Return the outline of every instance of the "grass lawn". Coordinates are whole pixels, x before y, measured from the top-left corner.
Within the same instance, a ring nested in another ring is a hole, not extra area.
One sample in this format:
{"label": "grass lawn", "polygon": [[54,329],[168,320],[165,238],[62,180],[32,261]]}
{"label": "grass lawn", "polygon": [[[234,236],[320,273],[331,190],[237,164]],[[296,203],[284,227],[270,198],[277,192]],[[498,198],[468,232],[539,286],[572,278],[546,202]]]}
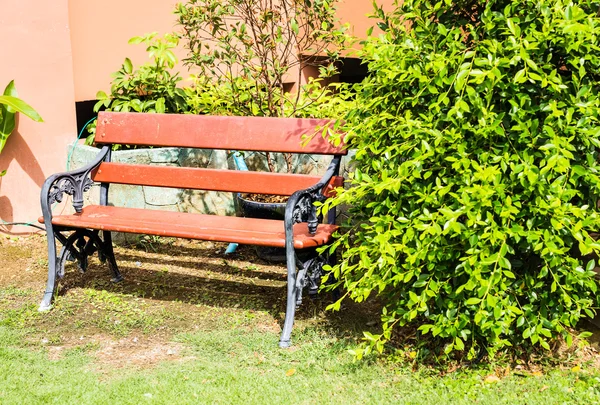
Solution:
{"label": "grass lawn", "polygon": [[112,286],[105,267],[93,259],[89,271],[82,276],[71,268],[62,283],[63,287],[52,312],[38,314],[37,307],[45,281],[44,239],[33,237],[3,240],[0,244],[0,404],[197,404],[212,403],[235,404],[369,404],[555,404],[598,403],[600,399],[600,375],[592,357],[588,363],[567,363],[562,367],[517,370],[496,364],[447,373],[421,367],[416,370],[406,361],[395,362],[384,358],[355,361],[347,352],[376,317],[373,307],[350,305],[340,313],[332,314],[324,312],[325,303],[307,301],[300,311],[294,333],[293,349],[282,350],[277,347],[285,300],[285,271],[283,267],[260,262],[247,247],[235,258],[224,260],[222,254],[225,245],[164,240],[141,240],[138,248],[118,248],[117,257],[126,281]]}

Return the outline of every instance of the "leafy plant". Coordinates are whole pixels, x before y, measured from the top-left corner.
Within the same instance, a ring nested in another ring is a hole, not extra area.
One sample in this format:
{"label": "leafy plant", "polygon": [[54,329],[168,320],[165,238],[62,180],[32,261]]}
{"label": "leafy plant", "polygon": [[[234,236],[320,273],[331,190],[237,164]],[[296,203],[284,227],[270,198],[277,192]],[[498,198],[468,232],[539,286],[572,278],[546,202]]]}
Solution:
{"label": "leafy plant", "polygon": [[[348,38],[343,27],[338,27],[335,12],[336,0],[317,0],[309,1],[283,0],[275,2],[268,0],[190,0],[178,5],[175,12],[183,29],[182,36],[190,54],[184,62],[200,70],[201,89],[208,85],[213,99],[219,100],[218,111],[226,111],[233,115],[268,116],[295,116],[313,102],[311,97],[303,97],[302,72],[309,66],[319,66],[321,78],[331,77],[337,73],[334,62],[338,60]],[[293,94],[286,91],[286,83],[295,81],[299,86]],[[285,155],[287,166],[291,171],[291,156]],[[295,80],[288,76],[292,74],[298,75]],[[269,168],[274,169],[268,156]],[[201,106],[208,105],[200,101]]]}
{"label": "leafy plant", "polygon": [[535,345],[549,350],[551,341],[561,337],[571,344],[571,329],[583,317],[593,317],[597,306],[597,283],[593,272],[600,247],[593,234],[599,230],[598,201],[600,186],[598,151],[600,144],[598,84],[600,80],[600,3],[591,1],[531,0],[459,1],[405,0],[390,15],[376,8],[384,35],[366,42],[361,56],[369,63],[370,77],[363,82],[353,109],[346,115],[349,147],[357,149],[352,186],[323,208],[349,203],[352,225],[332,246],[345,248],[341,262],[332,268],[338,284],[347,287],[347,296],[359,302],[376,293],[384,303],[381,334],[365,333],[367,344],[355,353],[360,356],[374,349],[381,351],[395,329],[403,325],[417,326],[421,343],[429,336],[445,353],[460,352],[471,358],[487,351],[491,355],[504,348],[526,349]]}
{"label": "leafy plant", "polygon": [[[301,86],[301,92],[297,104],[291,101],[292,97],[288,93],[283,105],[284,116],[292,115],[299,118],[327,118],[343,116],[348,109],[354,95],[352,88],[349,84],[335,82],[325,85],[322,78],[310,78],[308,82]],[[251,97],[252,85],[249,81],[239,77],[235,81],[234,87],[225,81],[219,85],[203,76],[191,76],[195,86],[183,88],[186,95],[186,101],[192,114],[235,115],[240,113],[238,107],[231,101],[233,92],[237,92],[239,97],[246,98]],[[230,94],[230,96],[221,97],[224,94]]]}
{"label": "leafy plant", "polygon": [[[151,33],[144,36],[134,37],[129,40],[129,44],[147,44],[146,50],[151,61],[135,69],[130,59],[126,58],[120,69],[114,73],[110,95],[100,90],[96,96],[98,100],[93,111],[98,112],[103,106],[107,111],[173,113],[180,113],[188,111],[188,107],[184,90],[176,86],[181,79],[179,73],[173,73],[172,70],[178,62],[173,50],[179,44],[179,37],[171,32],[161,37],[157,37],[157,33]],[[88,126],[90,134],[86,140],[86,144],[92,144],[95,136],[95,124]]]}
{"label": "leafy plant", "polygon": [[[3,95],[0,95],[0,153],[1,153],[9,137],[15,128],[16,122],[15,118],[17,112],[21,113],[37,122],[42,122],[43,120],[39,114],[28,104],[19,98],[13,80],[7,86],[4,91]],[[6,170],[0,172],[0,176],[6,175]]]}

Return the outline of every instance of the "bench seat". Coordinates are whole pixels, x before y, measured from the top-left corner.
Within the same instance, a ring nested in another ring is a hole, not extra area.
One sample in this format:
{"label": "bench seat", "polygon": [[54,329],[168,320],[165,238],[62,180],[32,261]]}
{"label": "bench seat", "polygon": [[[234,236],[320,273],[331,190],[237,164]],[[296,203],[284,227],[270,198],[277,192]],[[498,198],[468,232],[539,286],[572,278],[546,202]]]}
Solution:
{"label": "bench seat", "polygon": [[[52,224],[59,227],[96,229],[106,231],[133,233],[214,241],[277,247],[285,247],[285,238],[284,221],[263,219],[210,215],[108,206],[93,205],[84,207],[81,213],[69,215],[57,215],[52,217]],[[307,223],[298,223],[293,226],[294,236],[294,248],[302,249],[320,246],[330,242],[332,233],[337,229],[337,225],[319,224],[314,235],[309,234]],[[43,223],[42,217],[39,222]]]}

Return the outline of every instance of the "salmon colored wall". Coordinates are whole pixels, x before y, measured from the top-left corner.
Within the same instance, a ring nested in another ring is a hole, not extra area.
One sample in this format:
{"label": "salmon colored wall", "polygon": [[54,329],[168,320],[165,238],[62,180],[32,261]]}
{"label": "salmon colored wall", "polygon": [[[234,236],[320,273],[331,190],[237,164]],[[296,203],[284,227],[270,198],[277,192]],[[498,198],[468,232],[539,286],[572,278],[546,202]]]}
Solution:
{"label": "salmon colored wall", "polygon": [[[145,62],[147,58],[144,45],[128,45],[128,39],[155,31],[161,34],[177,30],[176,17],[173,13],[175,6],[180,0],[69,0],[69,17],[73,55],[75,97],[77,101],[93,100],[98,90],[108,91],[110,88],[111,74],[120,67],[125,57],[130,57],[136,67]],[[360,38],[364,38],[368,28],[377,22],[366,17],[373,12],[372,0],[340,0],[338,6],[338,15],[342,23],[351,22],[351,33]],[[385,9],[391,9],[394,0],[376,0],[378,4],[382,4]],[[182,66],[179,69],[184,80],[189,74],[187,68]],[[288,74],[289,81],[296,81],[298,76],[297,71]],[[182,46],[177,54],[180,60],[187,54]]]}
{"label": "salmon colored wall", "polygon": [[3,56],[0,65],[0,86],[2,91],[10,80],[14,79],[19,96],[35,108],[44,119],[45,123],[36,123],[23,116],[17,117],[17,126],[0,157],[0,171],[8,169],[6,176],[0,178],[0,230],[16,233],[30,232],[32,228],[2,226],[1,222],[29,221],[36,220],[40,214],[40,187],[48,175],[65,169],[66,152],[67,144],[76,137],[72,59],[69,32],[67,0],[40,1],[36,0],[20,0],[16,1],[3,1],[0,7],[0,47]]}
{"label": "salmon colored wall", "polygon": [[[110,88],[111,74],[119,69],[125,58],[129,57],[136,67],[148,60],[144,44],[129,45],[128,40],[133,37],[156,31],[161,35],[175,30],[176,17],[173,13],[175,5],[182,0],[69,0],[69,18],[73,56],[75,95],[77,101],[91,100],[96,99],[95,94],[100,90],[108,92]],[[180,58],[186,56],[183,50],[177,54]],[[184,67],[182,77],[188,77],[187,71]]]}
{"label": "salmon colored wall", "polygon": [[[337,14],[341,22],[350,22],[351,24],[350,33],[359,38],[364,38],[369,27],[376,25],[377,19],[372,19],[367,17],[368,15],[373,14],[373,4],[372,0],[338,0],[340,1],[337,8]],[[394,0],[375,0],[378,5],[383,6],[383,9],[387,11],[391,10],[394,2]]]}

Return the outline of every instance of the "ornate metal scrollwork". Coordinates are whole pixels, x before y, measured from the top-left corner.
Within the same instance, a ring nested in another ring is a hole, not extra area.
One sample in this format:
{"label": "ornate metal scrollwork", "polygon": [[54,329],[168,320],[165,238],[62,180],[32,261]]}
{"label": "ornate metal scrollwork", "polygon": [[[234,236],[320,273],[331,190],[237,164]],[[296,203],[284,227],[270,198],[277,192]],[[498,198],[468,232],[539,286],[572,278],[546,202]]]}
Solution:
{"label": "ornate metal scrollwork", "polygon": [[306,276],[306,282],[305,284],[308,288],[308,292],[309,296],[316,296],[320,287],[322,279],[325,273],[323,267],[326,262],[326,260],[320,255],[315,258]]}
{"label": "ornate metal scrollwork", "polygon": [[69,195],[73,197],[73,205],[77,213],[81,213],[83,206],[83,194],[89,190],[92,187],[93,183],[87,172],[79,175],[66,175],[57,179],[50,188],[48,196],[48,201],[50,205],[56,202],[62,202],[65,194]]}
{"label": "ornate metal scrollwork", "polygon": [[61,179],[51,186],[48,199],[50,204],[54,204],[56,202],[62,202],[64,193],[72,196],[75,192],[75,187],[72,182],[70,178]]}
{"label": "ornate metal scrollwork", "polygon": [[312,199],[310,195],[305,195],[299,200],[294,209],[293,214],[293,223],[299,223],[308,221],[311,210],[314,209]]}
{"label": "ornate metal scrollwork", "polygon": [[323,267],[327,260],[321,255],[319,255],[309,259],[302,263],[302,268],[298,273],[296,284],[298,291],[296,304],[297,306],[301,305],[302,301],[303,292],[306,287],[308,287],[308,295],[312,297],[316,296],[318,292],[324,272]]}
{"label": "ornate metal scrollwork", "polygon": [[91,163],[77,170],[62,173],[58,173],[49,177],[44,183],[41,191],[47,195],[47,199],[42,199],[42,210],[44,214],[44,218],[49,221],[52,218],[50,205],[57,202],[62,202],[65,194],[72,196],[74,209],[79,213],[83,210],[83,198],[84,192],[88,191],[92,186],[93,182],[90,177],[90,173],[102,163],[110,153],[110,146],[105,145]]}
{"label": "ornate metal scrollwork", "polygon": [[88,264],[88,258],[97,251],[99,255],[100,260],[104,261],[105,255],[103,251],[103,244],[99,236],[97,231],[93,231],[85,229],[78,229],[69,235],[65,241],[58,258],[57,275],[59,278],[63,278],[65,273],[65,266],[67,261],[76,261],[80,272],[83,273],[87,270]]}
{"label": "ornate metal scrollwork", "polygon": [[324,201],[325,197],[320,192],[316,191],[312,193],[307,194],[300,198],[294,209],[293,216],[293,223],[308,222],[309,231],[312,235],[316,232],[319,220],[316,213],[316,207],[314,206],[314,202],[319,201]]}

